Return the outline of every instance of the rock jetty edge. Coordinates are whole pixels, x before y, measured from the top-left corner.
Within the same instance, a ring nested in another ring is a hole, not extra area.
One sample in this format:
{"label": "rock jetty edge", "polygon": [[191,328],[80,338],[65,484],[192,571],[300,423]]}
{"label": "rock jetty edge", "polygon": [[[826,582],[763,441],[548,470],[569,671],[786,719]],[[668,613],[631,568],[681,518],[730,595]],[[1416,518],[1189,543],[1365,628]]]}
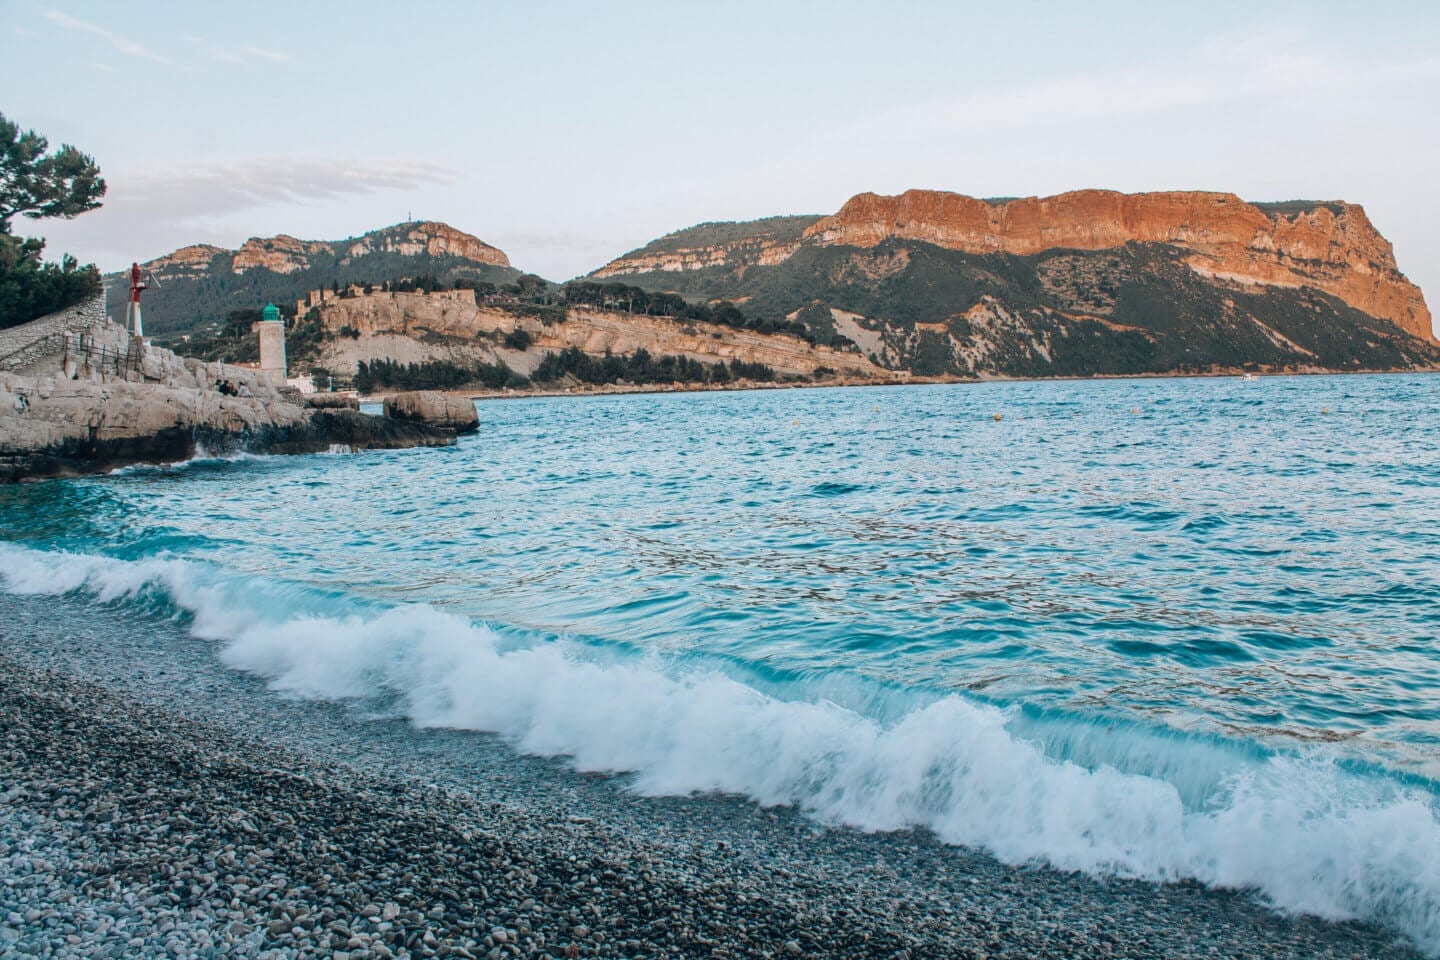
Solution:
{"label": "rock jetty edge", "polygon": [[220,455],[240,452],[289,454],[323,452],[339,447],[355,450],[451,445],[457,431],[421,420],[391,420],[344,407],[313,409],[295,391],[274,385],[267,375],[255,369],[182,357],[129,336],[123,328],[93,311],[78,315],[78,325],[55,328],[45,320],[3,332],[21,347],[10,349],[11,364],[0,363],[0,482],[97,473],[136,463],[172,463],[201,454]]}

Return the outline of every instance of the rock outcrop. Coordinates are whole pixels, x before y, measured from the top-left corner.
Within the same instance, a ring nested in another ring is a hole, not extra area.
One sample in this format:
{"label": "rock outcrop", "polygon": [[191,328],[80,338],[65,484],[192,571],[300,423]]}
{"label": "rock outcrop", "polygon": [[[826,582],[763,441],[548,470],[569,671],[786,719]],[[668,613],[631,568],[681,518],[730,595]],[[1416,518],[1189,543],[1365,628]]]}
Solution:
{"label": "rock outcrop", "polygon": [[500,267],[510,267],[510,261],[504,252],[470,235],[439,222],[425,221],[411,224],[406,224],[367,234],[350,244],[346,250],[344,263],[377,252],[392,253],[410,257],[424,255],[435,258],[446,257],[457,257],[477,263]]}
{"label": "rock outcrop", "polygon": [[[334,241],[301,240],[287,234],[251,239],[233,251],[209,244],[190,245],[141,265],[160,282],[146,293],[146,331],[161,337],[194,331],[210,322],[222,320],[233,309],[296,301],[314,290],[399,279],[431,275],[450,282],[461,277],[503,285],[519,276],[504,252],[474,236],[440,222],[424,221],[393,225],[360,236]],[[105,278],[111,289],[111,318],[122,322],[125,276],[113,273]]]}
{"label": "rock outcrop", "polygon": [[676,273],[718,267],[744,267],[754,265],[773,265],[784,261],[799,248],[804,230],[821,218],[817,216],[786,216],[768,218],[741,224],[706,223],[670,234],[613,261],[590,274],[593,279],[603,279],[637,273]]}
{"label": "rock outcrop", "polygon": [[479,428],[479,417],[474,402],[467,397],[439,391],[412,391],[387,396],[382,406],[386,417],[398,420],[425,423],[454,431],[458,434],[472,432]]}
{"label": "rock outcrop", "polygon": [[[340,444],[353,448],[441,445],[453,442],[454,432],[421,424],[390,421],[348,410],[309,410],[294,402],[258,370],[185,358],[131,339],[124,329],[101,317],[86,330],[19,372],[0,370],[0,481],[99,472],[137,462],[162,463],[188,459],[200,451],[319,452]],[[33,332],[43,338],[46,320],[42,318]],[[30,325],[12,330],[22,335]]]}
{"label": "rock outcrop", "polygon": [[593,276],[604,277],[701,270],[735,261],[735,250],[766,249],[765,264],[774,264],[810,247],[874,248],[889,240],[917,241],[969,254],[1030,256],[1058,250],[1092,251],[1117,249],[1131,243],[1167,245],[1183,251],[1186,264],[1198,274],[1219,283],[1243,287],[1269,286],[1322,291],[1374,318],[1388,321],[1412,336],[1437,344],[1423,293],[1398,270],[1391,243],[1378,232],[1359,205],[1343,202],[1249,203],[1232,194],[1194,191],[1127,194],[1101,190],[1083,190],[1042,198],[987,200],[942,191],[912,190],[894,197],[863,193],[851,198],[836,214],[814,220],[796,240],[766,246],[764,231],[708,247],[642,249],[606,265]]}
{"label": "rock outcrop", "polygon": [[1187,250],[1187,263],[1202,275],[1247,284],[1313,288],[1329,293],[1370,316],[1389,321],[1414,336],[1435,342],[1430,313],[1419,289],[1398,270],[1391,244],[1375,229],[1360,206],[1343,202],[1260,205],[1248,203],[1233,194],[1201,192],[1123,193],[1086,189],[1050,197],[989,202],[953,193],[913,190],[898,196],[857,195],[838,212],[815,223],[805,231],[805,242],[870,248],[891,237],[919,240],[968,253],[1035,254],[1054,249],[1098,250],[1120,247],[1132,242],[1169,244]]}

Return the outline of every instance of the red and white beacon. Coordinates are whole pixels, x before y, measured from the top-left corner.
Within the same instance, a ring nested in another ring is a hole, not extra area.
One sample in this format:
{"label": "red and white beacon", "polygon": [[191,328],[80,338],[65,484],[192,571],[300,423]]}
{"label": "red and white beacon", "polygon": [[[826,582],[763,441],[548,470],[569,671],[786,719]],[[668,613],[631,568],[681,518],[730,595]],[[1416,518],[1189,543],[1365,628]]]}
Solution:
{"label": "red and white beacon", "polygon": [[140,299],[141,292],[150,286],[142,278],[142,273],[138,263],[132,263],[130,274],[130,284],[126,315],[126,325],[133,337],[143,337],[143,330]]}

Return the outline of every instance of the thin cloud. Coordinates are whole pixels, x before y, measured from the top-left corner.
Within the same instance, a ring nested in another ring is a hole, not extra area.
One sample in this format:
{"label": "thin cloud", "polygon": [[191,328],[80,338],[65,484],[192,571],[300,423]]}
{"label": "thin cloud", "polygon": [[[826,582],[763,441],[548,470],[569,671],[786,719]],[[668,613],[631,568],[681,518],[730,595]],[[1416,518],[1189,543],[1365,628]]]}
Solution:
{"label": "thin cloud", "polygon": [[220,46],[203,37],[189,34],[184,39],[214,61],[229,64],[243,64],[263,60],[274,62],[293,62],[293,58],[288,54],[253,46],[244,46],[236,48],[228,48]]}
{"label": "thin cloud", "polygon": [[425,185],[454,183],[456,171],[425,161],[363,161],[343,162],[315,159],[261,158],[244,162],[184,165],[128,176],[111,176],[112,197],[106,207],[118,206],[181,219],[224,216],[246,210],[287,204],[320,202],[344,196],[415,188]]}
{"label": "thin cloud", "polygon": [[45,17],[58,25],[71,29],[91,33],[108,41],[114,49],[126,55],[152,61],[161,64],[171,64],[170,60],[155,53],[142,45],[97,25],[74,18],[55,10],[46,10]]}
{"label": "thin cloud", "polygon": [[[458,172],[436,164],[401,159],[378,161],[337,161],[314,158],[265,158],[234,163],[190,164],[139,172],[106,171],[110,189],[103,207],[76,220],[46,222],[51,251],[76,251],[110,269],[197,242],[234,246],[250,235],[286,232],[296,206],[313,206],[392,191],[409,191],[457,182]],[[402,211],[409,198],[401,197],[394,205]]]}
{"label": "thin cloud", "polygon": [[212,60],[223,63],[240,64],[247,62],[245,58],[235,53],[216,46],[204,38],[194,35],[187,35],[184,39],[193,46],[199,49]]}
{"label": "thin cloud", "polygon": [[247,46],[243,48],[244,52],[254,57],[280,62],[292,62],[293,58],[287,54],[251,46]]}

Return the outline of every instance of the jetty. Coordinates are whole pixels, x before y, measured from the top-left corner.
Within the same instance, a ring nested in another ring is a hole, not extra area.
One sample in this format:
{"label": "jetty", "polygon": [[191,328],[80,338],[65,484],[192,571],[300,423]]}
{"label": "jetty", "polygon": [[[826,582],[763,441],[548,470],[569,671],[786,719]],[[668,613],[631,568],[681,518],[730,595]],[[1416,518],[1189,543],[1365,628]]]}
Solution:
{"label": "jetty", "polygon": [[108,318],[102,296],[63,311],[0,332],[0,482],[103,472],[134,463],[168,463],[190,459],[198,452],[309,453],[344,447],[352,450],[447,445],[455,442],[456,430],[420,420],[380,417],[341,407],[318,408],[269,370],[183,358],[149,342]]}

